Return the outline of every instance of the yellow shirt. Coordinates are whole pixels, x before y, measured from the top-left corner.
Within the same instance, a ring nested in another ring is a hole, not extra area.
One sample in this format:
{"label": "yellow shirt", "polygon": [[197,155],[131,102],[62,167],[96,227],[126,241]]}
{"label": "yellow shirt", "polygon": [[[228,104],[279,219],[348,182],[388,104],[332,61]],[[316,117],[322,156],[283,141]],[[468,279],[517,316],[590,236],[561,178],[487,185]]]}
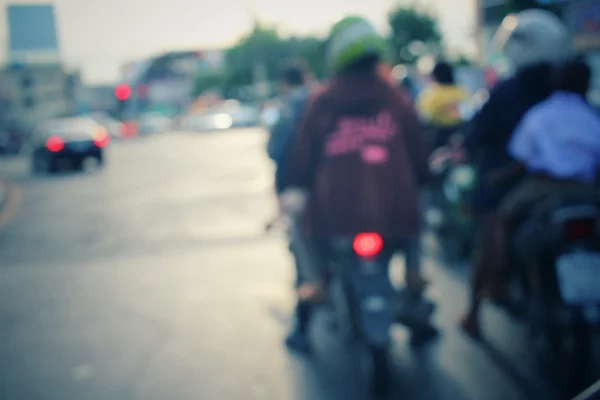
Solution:
{"label": "yellow shirt", "polygon": [[452,126],[461,122],[459,107],[460,103],[469,98],[469,93],[462,88],[454,85],[449,85],[433,84],[422,91],[417,98],[416,107],[421,116],[432,124],[442,126]]}

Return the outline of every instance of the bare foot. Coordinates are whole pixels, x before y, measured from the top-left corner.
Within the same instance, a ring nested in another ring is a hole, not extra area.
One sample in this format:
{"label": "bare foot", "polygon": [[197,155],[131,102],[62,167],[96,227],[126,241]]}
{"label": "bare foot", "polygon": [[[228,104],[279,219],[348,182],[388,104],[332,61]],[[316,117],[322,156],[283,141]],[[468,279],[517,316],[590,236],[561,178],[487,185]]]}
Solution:
{"label": "bare foot", "polygon": [[297,290],[298,297],[301,301],[314,302],[322,302],[325,294],[325,286],[321,283],[305,283],[300,286]]}

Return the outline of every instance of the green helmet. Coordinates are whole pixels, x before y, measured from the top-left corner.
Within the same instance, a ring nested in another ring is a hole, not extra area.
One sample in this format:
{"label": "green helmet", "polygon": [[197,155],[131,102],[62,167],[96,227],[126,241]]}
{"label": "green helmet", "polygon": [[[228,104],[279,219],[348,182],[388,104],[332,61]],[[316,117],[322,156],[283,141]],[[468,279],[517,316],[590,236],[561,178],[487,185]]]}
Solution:
{"label": "green helmet", "polygon": [[368,21],[361,17],[354,16],[344,18],[335,24],[331,30],[329,37],[329,44],[327,50],[327,60],[330,67],[334,72],[339,72],[356,61],[368,55],[372,55],[385,56],[387,52],[387,45],[386,41],[375,29]]}

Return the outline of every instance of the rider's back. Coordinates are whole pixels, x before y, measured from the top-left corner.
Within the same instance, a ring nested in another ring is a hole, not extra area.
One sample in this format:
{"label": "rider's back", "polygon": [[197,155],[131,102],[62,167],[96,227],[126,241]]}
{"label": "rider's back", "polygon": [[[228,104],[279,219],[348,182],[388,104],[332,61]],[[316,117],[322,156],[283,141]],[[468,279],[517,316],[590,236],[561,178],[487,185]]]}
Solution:
{"label": "rider's back", "polygon": [[324,237],[353,235],[360,232],[378,232],[386,237],[402,239],[412,237],[419,231],[421,218],[418,201],[418,187],[428,176],[428,164],[429,146],[408,97],[371,71],[361,71],[339,76],[315,99],[298,136],[290,168],[290,181],[297,186],[307,187],[311,193],[306,214],[312,235]]}
{"label": "rider's back", "polygon": [[573,93],[557,92],[547,100],[534,107],[525,117],[520,126],[520,130],[524,133],[520,141],[510,143],[514,145],[529,146],[535,149],[527,161],[530,171],[542,173],[559,178],[572,179],[585,182],[593,183],[595,179],[597,170],[600,166],[600,118],[597,114],[585,101],[582,97]]}

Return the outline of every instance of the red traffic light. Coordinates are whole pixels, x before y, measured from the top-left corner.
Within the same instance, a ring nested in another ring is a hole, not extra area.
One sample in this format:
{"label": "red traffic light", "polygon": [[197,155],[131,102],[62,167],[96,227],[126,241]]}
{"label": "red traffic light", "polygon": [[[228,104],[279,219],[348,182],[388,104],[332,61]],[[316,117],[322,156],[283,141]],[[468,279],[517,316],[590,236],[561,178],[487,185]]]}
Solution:
{"label": "red traffic light", "polygon": [[118,86],[117,86],[115,90],[115,95],[118,100],[123,101],[127,100],[131,97],[132,91],[130,86],[126,84],[122,84]]}

